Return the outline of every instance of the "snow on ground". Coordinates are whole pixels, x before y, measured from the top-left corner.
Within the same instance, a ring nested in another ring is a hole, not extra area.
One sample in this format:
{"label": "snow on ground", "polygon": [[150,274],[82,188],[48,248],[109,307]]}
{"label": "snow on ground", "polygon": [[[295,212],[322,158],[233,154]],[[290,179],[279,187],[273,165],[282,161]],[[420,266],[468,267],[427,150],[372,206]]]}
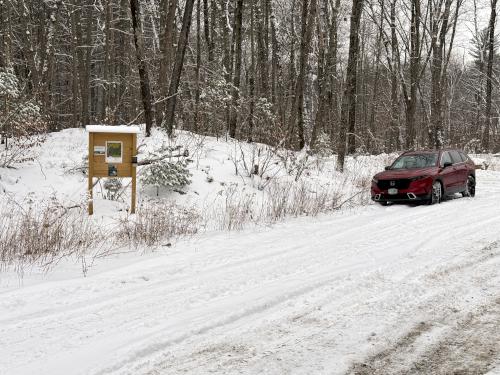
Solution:
{"label": "snow on ground", "polygon": [[[183,153],[184,149],[189,150],[189,169],[192,174],[192,184],[183,189],[185,194],[161,188],[159,198],[174,201],[178,204],[199,209],[210,210],[232,195],[246,196],[257,202],[262,200],[266,194],[266,187],[273,182],[293,181],[297,179],[307,180],[308,186],[313,189],[323,188],[330,186],[346,198],[365,190],[366,184],[370,182],[372,175],[396,156],[394,155],[381,155],[376,157],[360,156],[348,159],[347,166],[348,174],[344,175],[335,172],[335,158],[318,158],[306,157],[305,153],[280,153],[278,157],[270,148],[264,145],[234,142],[182,132],[173,140],[168,140],[164,132],[153,129],[153,137],[147,138],[140,135],[138,141],[139,159],[143,160],[163,146],[180,146],[180,151],[173,154]],[[0,187],[4,194],[0,198],[0,203],[4,200],[14,200],[20,204],[42,202],[52,197],[65,206],[86,203],[87,178],[78,167],[82,166],[88,151],[88,135],[84,129],[68,129],[60,132],[50,134],[42,147],[36,160],[17,169],[0,169]],[[107,221],[123,213],[129,208],[130,187],[125,190],[123,196],[117,201],[107,200],[102,181],[94,187],[94,203],[95,219]],[[157,188],[144,186],[139,181],[138,190],[138,205],[157,199]],[[252,169],[257,164],[263,176],[249,175],[248,171]],[[128,184],[129,179],[124,179],[124,185]],[[139,178],[143,166],[138,171]],[[365,202],[368,195],[364,194]]]}
{"label": "snow on ground", "polygon": [[[500,205],[500,173],[494,170],[478,171],[477,197],[450,199],[436,206],[370,205],[313,217],[299,217],[274,226],[252,226],[240,232],[206,232],[179,242],[175,246],[139,256],[131,254],[100,259],[85,278],[74,264],[63,263],[43,277],[35,271],[18,281],[9,273],[0,274],[0,375],[39,374],[301,374],[498,373],[500,360]],[[61,170],[61,155],[54,149],[41,154],[40,164],[2,174],[2,185],[18,198],[34,190],[31,196],[42,197],[55,189],[60,200],[77,202],[84,197],[85,180],[79,175],[61,175],[44,179],[42,172]],[[204,151],[199,164],[210,164],[214,180],[241,182],[241,178],[224,170],[228,144],[209,139],[210,151]],[[71,139],[79,145],[71,155],[71,162],[77,162],[87,142],[74,129],[54,135],[49,143],[63,147]],[[213,186],[201,178],[205,172],[194,169],[193,185],[181,199],[205,199]],[[113,202],[105,209],[96,202],[96,209],[110,216],[126,202]],[[387,160],[372,162],[383,166]],[[260,192],[252,183],[244,183]]]}
{"label": "snow on ground", "polygon": [[486,169],[499,171],[500,169],[500,153],[496,153],[498,154],[482,154],[472,155],[472,158],[476,165],[480,167],[482,169]]}

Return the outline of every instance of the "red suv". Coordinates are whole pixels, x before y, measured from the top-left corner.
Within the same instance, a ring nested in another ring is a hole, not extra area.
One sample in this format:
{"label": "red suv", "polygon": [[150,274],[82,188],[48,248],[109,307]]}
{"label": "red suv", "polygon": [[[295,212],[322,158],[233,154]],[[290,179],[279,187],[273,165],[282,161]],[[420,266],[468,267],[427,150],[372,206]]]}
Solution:
{"label": "red suv", "polygon": [[439,203],[443,197],[456,193],[460,193],[464,196],[474,197],[476,180],[475,175],[475,166],[473,162],[462,150],[443,150],[441,151],[416,151],[406,152],[397,158],[391,166],[385,168],[385,171],[377,174],[372,178],[371,193],[372,200],[384,205],[390,202],[424,201],[430,204]]}

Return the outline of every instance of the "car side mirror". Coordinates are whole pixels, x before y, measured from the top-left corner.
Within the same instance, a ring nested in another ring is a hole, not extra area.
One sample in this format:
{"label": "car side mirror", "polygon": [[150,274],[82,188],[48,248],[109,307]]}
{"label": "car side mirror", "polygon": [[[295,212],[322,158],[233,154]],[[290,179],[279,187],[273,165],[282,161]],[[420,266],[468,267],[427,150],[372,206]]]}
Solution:
{"label": "car side mirror", "polygon": [[451,162],[445,162],[443,166],[443,168],[447,168],[453,165]]}
{"label": "car side mirror", "polygon": [[390,166],[387,166],[383,169],[388,170],[392,169],[391,168]]}

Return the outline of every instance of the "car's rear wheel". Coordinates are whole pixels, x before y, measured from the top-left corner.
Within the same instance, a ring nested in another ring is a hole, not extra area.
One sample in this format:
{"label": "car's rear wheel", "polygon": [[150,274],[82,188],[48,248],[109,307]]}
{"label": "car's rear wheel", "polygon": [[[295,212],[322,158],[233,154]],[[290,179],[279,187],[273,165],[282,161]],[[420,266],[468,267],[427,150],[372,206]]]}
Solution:
{"label": "car's rear wheel", "polygon": [[462,192],[461,193],[463,197],[474,197],[475,195],[475,180],[473,176],[469,176],[467,180],[466,187],[466,189]]}
{"label": "car's rear wheel", "polygon": [[429,201],[429,204],[432,205],[438,203],[440,203],[442,199],[442,187],[440,182],[438,181],[433,182],[431,197]]}

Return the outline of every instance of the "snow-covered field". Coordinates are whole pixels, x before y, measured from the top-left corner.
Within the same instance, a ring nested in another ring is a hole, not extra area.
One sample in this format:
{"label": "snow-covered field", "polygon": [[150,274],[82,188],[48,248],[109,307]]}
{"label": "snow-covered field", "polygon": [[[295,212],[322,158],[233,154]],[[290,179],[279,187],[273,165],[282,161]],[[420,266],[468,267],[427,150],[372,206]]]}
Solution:
{"label": "snow-covered field", "polygon": [[[494,167],[478,172],[477,197],[450,199],[437,206],[357,206],[320,215],[292,218],[274,225],[251,225],[240,231],[205,231],[177,242],[174,247],[162,247],[142,254],[130,253],[99,259],[84,278],[79,264],[68,258],[46,274],[35,268],[21,279],[10,269],[0,273],[0,375],[37,374],[313,374],[441,374],[462,373],[467,374],[500,373],[500,174]],[[16,170],[2,171],[2,186],[10,200],[42,199],[50,193],[66,204],[83,202],[86,182],[80,174],[59,174],[65,161],[56,145],[63,149],[70,138],[78,144],[70,155],[69,167],[80,160],[87,144],[83,135],[74,130],[54,135],[35,164]],[[232,145],[206,139],[197,166],[193,166],[193,183],[186,194],[164,193],[165,197],[202,207],[231,182],[258,195],[260,180],[236,176],[228,150]],[[371,176],[372,169],[381,168],[391,156],[380,156],[368,162],[350,161],[353,184]],[[120,215],[127,202],[96,200],[96,220],[110,221],[113,215]],[[308,168],[309,177],[320,182],[337,177],[327,162],[317,168]],[[143,188],[140,200],[154,199],[154,193]],[[210,183],[205,180],[208,173],[215,179]]]}

